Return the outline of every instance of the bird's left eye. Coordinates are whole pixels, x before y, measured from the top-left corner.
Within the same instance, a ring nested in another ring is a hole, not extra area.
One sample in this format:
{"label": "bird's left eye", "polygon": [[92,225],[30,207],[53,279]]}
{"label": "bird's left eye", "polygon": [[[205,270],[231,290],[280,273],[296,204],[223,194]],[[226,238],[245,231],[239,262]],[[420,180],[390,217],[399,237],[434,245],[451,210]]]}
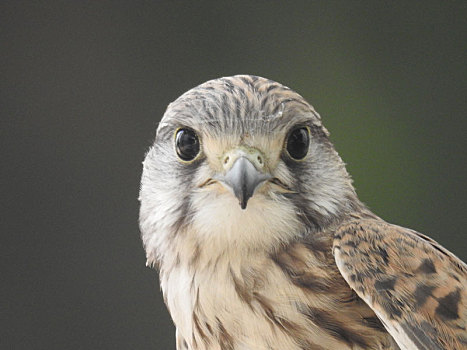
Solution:
{"label": "bird's left eye", "polygon": [[175,138],[176,151],[179,158],[184,161],[190,161],[194,159],[198,154],[200,150],[200,143],[197,135],[193,130],[189,129],[182,128],[177,131]]}
{"label": "bird's left eye", "polygon": [[286,147],[288,153],[293,159],[297,160],[301,160],[307,155],[310,142],[310,138],[309,129],[306,127],[300,127],[293,130],[289,135],[287,140]]}

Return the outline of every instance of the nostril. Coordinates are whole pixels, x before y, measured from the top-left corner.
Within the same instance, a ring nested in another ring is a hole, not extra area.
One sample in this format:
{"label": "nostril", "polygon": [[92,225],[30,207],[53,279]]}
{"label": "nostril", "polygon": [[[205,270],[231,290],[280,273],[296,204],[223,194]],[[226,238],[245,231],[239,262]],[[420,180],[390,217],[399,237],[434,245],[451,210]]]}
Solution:
{"label": "nostril", "polygon": [[229,161],[230,159],[228,155],[227,157],[225,157],[224,162],[225,166]]}
{"label": "nostril", "polygon": [[261,156],[259,155],[257,156],[257,160],[259,164],[259,165],[263,165],[263,160]]}

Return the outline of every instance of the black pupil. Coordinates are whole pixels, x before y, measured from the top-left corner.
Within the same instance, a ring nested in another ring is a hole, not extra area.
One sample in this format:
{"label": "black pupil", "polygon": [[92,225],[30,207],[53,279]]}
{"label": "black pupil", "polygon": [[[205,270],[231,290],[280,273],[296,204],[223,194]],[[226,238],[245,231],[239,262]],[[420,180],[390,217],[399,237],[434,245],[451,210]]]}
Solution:
{"label": "black pupil", "polygon": [[176,150],[179,157],[183,160],[187,161],[191,160],[195,158],[199,152],[199,147],[200,149],[198,137],[196,136],[195,132],[189,129],[180,129],[176,135]]}
{"label": "black pupil", "polygon": [[309,143],[309,134],[307,128],[303,127],[294,130],[289,136],[287,143],[287,150],[291,157],[297,160],[303,159],[306,155],[308,151]]}

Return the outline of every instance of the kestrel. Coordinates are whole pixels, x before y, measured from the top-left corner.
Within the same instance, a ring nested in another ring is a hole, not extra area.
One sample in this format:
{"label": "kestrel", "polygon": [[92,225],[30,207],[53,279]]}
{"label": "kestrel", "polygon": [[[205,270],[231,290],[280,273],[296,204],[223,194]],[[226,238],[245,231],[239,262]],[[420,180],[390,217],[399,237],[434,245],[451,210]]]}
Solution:
{"label": "kestrel", "polygon": [[429,237],[409,229],[387,223],[369,210],[358,198],[344,164],[331,142],[319,115],[299,94],[276,82],[255,76],[240,75],[209,81],[187,92],[169,105],[159,125],[156,138],[144,161],[140,195],[140,228],[149,266],[158,266],[164,299],[176,327],[177,349],[235,350],[258,349],[294,350],[299,349],[467,349],[467,265]]}

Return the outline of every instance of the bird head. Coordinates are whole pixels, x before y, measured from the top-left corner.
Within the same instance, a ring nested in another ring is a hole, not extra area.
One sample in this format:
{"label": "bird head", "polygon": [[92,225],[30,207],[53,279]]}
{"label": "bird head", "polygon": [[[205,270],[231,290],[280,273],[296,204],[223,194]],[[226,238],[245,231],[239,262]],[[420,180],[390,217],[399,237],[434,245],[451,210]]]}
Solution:
{"label": "bird head", "polygon": [[245,247],[253,249],[266,249],[293,238],[300,233],[323,229],[339,216],[355,207],[359,203],[344,165],[328,138],[329,134],[322,124],[319,114],[299,94],[276,82],[255,76],[242,75],[209,81],[188,91],[169,105],[159,125],[156,138],[144,161],[140,198],[141,203],[140,224],[143,240],[149,259],[158,260],[165,250],[169,250],[181,242],[191,242],[192,247],[209,245],[218,249]]}

